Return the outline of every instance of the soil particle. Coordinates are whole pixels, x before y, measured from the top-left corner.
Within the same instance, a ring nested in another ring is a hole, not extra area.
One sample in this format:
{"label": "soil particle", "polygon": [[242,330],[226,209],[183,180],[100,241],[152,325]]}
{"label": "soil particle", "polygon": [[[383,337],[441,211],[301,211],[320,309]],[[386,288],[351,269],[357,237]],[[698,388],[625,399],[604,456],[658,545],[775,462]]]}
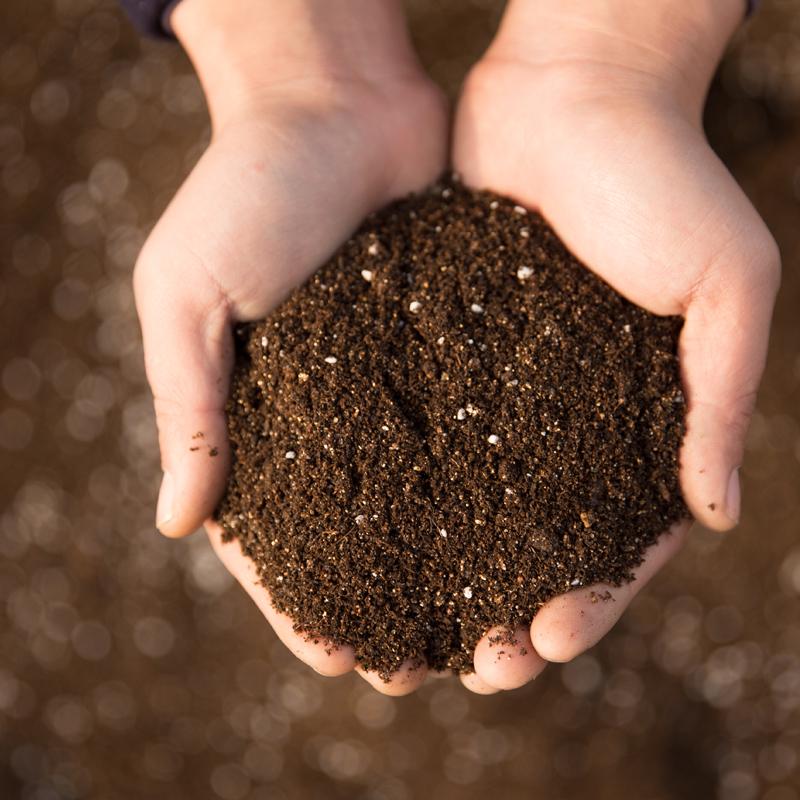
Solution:
{"label": "soil particle", "polygon": [[688,516],[678,485],[678,451],[685,425],[677,355],[681,318],[657,317],[628,302],[572,257],[544,219],[509,200],[447,182],[378,212],[305,284],[263,321],[241,325],[236,332],[237,358],[227,410],[233,470],[217,515],[228,540],[235,537],[254,563],[277,608],[294,617],[298,631],[354,647],[358,663],[385,676],[408,659],[425,658],[432,668],[471,672],[474,645],[490,627],[527,625],[542,603],[573,586],[625,583],[651,543],[677,519]]}

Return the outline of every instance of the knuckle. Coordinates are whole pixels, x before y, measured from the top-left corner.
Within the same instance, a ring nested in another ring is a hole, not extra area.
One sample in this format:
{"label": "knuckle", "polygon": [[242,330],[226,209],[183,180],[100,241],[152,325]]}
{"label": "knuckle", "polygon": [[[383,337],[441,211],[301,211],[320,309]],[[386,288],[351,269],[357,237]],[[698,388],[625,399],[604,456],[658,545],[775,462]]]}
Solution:
{"label": "knuckle", "polygon": [[133,286],[135,295],[139,297],[146,288],[158,275],[158,271],[155,267],[158,260],[155,253],[156,247],[151,236],[142,247],[134,265],[133,272]]}
{"label": "knuckle", "polygon": [[756,391],[749,391],[736,397],[727,411],[722,417],[724,423],[728,430],[734,434],[738,440],[743,440],[747,433],[755,406],[756,398]]}
{"label": "knuckle", "polygon": [[711,296],[719,296],[721,287],[725,288],[725,294],[735,290],[749,295],[755,293],[764,298],[773,299],[779,287],[781,278],[781,257],[778,245],[764,223],[758,218],[758,225],[750,226],[749,234],[732,236],[716,248],[703,269],[697,274],[688,293],[689,300]]}
{"label": "knuckle", "polygon": [[775,292],[778,290],[781,278],[781,255],[779,247],[773,235],[765,228],[762,240],[760,244],[762,269],[764,279],[768,287]]}
{"label": "knuckle", "polygon": [[747,288],[765,290],[773,293],[777,291],[780,282],[781,268],[781,257],[779,248],[776,241],[766,226],[759,218],[757,230],[747,239],[739,251],[737,260],[739,261],[744,284]]}
{"label": "knuckle", "polygon": [[153,390],[153,401],[154,411],[157,419],[166,422],[171,421],[178,422],[182,421],[186,413],[186,407],[183,399],[173,393],[169,394],[165,388],[161,390]]}
{"label": "knuckle", "polygon": [[710,400],[696,401],[689,413],[699,413],[710,420],[714,420],[715,426],[721,431],[723,430],[733,434],[737,440],[743,439],[749,427],[756,404],[757,390],[753,385],[723,400]]}
{"label": "knuckle", "polygon": [[730,424],[743,433],[748,429],[756,405],[757,397],[757,388],[753,387],[748,389],[737,396],[734,403],[733,411],[730,416]]}

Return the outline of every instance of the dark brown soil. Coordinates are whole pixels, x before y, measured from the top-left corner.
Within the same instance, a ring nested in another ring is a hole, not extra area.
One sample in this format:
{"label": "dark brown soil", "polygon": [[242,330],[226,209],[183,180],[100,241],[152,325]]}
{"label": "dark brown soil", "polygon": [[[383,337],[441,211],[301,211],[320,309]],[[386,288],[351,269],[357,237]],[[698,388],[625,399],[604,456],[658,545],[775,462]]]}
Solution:
{"label": "dark brown soil", "polygon": [[[447,680],[431,681],[399,704],[380,697],[358,676],[320,681],[271,634],[259,611],[217,562],[204,536],[172,541],[153,532],[153,511],[161,473],[127,270],[117,258],[123,229],[146,235],[205,144],[208,117],[186,102],[199,97],[192,69],[179,47],[138,42],[111,0],[44,4],[12,0],[0,4],[0,157],[4,170],[0,186],[0,386],[0,495],[0,798],[135,798],[183,800],[218,796],[251,800],[402,800],[431,797],[446,800],[558,798],[564,800],[752,798],[798,800],[800,736],[796,688],[800,667],[800,329],[800,177],[800,103],[796,53],[800,41],[796,3],[764,1],[729,49],[705,116],[711,143],[766,219],[784,254],[785,264],[766,374],[744,460],[742,526],[726,537],[695,527],[681,555],[662,571],[593,651],[565,666],[551,666],[526,688],[484,699]],[[455,92],[466,68],[490,43],[486,15],[500,16],[501,1],[411,0],[411,27],[429,69]],[[23,412],[35,427],[26,449],[10,449],[10,409]],[[152,651],[154,620],[175,633],[173,648],[158,658]],[[59,122],[38,114],[45,96],[59,109],[65,88],[70,110]],[[20,382],[18,358],[41,383],[35,396],[12,393],[39,385]],[[131,179],[124,195],[107,176],[116,164]],[[11,191],[32,168],[40,179],[32,192]],[[63,214],[69,197],[81,214]]]}
{"label": "dark brown soil", "polygon": [[573,258],[543,219],[505,199],[446,183],[373,215],[340,251],[266,320],[238,328],[238,358],[228,410],[234,469],[218,515],[229,538],[236,536],[259,570],[276,606],[292,616],[301,631],[354,645],[360,665],[387,674],[409,657],[425,658],[434,669],[471,670],[474,645],[490,626],[528,622],[545,600],[583,584],[626,581],[648,545],[686,512],[677,483],[677,455],[683,431],[684,404],[676,352],[681,319],[656,317],[625,300]]}

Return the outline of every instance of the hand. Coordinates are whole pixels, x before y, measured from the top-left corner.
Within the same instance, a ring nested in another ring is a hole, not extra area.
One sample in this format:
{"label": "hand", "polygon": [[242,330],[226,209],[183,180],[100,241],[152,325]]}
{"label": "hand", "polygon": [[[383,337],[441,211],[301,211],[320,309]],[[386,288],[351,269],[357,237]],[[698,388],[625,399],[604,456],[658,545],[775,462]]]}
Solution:
{"label": "hand", "polygon": [[[454,135],[454,166],[468,184],[493,189],[543,213],[572,251],[591,269],[629,299],[657,314],[684,315],[679,352],[688,404],[687,431],[679,462],[683,495],[694,517],[710,528],[725,530],[738,523],[740,502],[738,471],[745,435],[763,367],[773,304],[779,281],[779,256],[775,243],[748,200],[707,144],[700,124],[705,93],[724,46],[745,11],[741,0],[630,4],[624,0],[560,0],[552,3],[512,0],[494,44],[468,77],[458,110]],[[613,625],[636,593],[678,549],[689,523],[682,523],[650,549],[633,582],[623,587],[587,587],[552,600],[538,612],[529,629],[517,632],[529,655],[499,662],[486,638],[475,649],[476,674],[464,682],[480,692],[516,687],[535,676],[547,661],[567,661],[597,642]],[[608,590],[614,602],[596,602]]]}
{"label": "hand", "polygon": [[[300,0],[282,5],[250,0],[227,4],[211,0],[183,0],[172,15],[173,27],[195,63],[207,95],[213,126],[212,142],[148,239],[135,269],[135,292],[143,333],[147,373],[154,397],[164,475],[157,511],[157,526],[167,536],[183,536],[209,519],[223,491],[230,465],[224,409],[232,364],[232,323],[264,317],[282,298],[326,260],[371,211],[434,180],[444,167],[447,135],[445,107],[438,90],[424,77],[411,52],[399,7],[388,0]],[[321,673],[338,674],[354,668],[353,649],[344,646],[327,653],[325,643],[313,644],[294,632],[291,620],[273,609],[269,596],[235,542],[223,545],[217,525],[205,524],[220,558],[249,592],[291,650]],[[386,686],[374,675],[364,676],[390,694],[407,691],[425,676],[419,669],[408,680],[403,673]]]}

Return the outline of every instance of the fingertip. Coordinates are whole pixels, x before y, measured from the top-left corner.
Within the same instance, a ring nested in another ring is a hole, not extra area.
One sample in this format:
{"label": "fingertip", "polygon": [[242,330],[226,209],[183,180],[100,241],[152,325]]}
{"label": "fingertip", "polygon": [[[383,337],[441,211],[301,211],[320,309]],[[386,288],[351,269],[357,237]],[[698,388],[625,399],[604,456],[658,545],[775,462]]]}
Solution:
{"label": "fingertip", "polygon": [[702,507],[702,500],[695,496],[687,504],[692,512],[695,519],[709,529],[718,532],[723,533],[731,530],[739,524],[741,505],[741,488],[739,474],[739,468],[735,467],[729,474],[726,481],[722,476],[715,482],[726,485],[722,502],[712,501]]}
{"label": "fingertip", "polygon": [[[531,625],[530,634],[532,645],[541,658],[550,663],[566,663],[587,649],[604,635],[613,625],[613,621],[596,618],[591,615],[588,619],[569,594],[550,601],[540,609]],[[604,602],[616,602],[610,592],[610,588],[606,588],[608,595],[604,598]]]}
{"label": "fingertip", "polygon": [[476,672],[464,673],[459,676],[459,680],[466,689],[475,694],[482,695],[491,695],[499,693],[501,690],[496,687],[489,684],[482,680]]}
{"label": "fingertip", "polygon": [[173,517],[174,495],[174,479],[171,472],[165,471],[163,474],[156,507],[156,525],[157,529],[166,535],[169,535],[170,523]]}
{"label": "fingertip", "polygon": [[161,521],[156,523],[156,529],[163,537],[170,539],[179,539],[189,535],[197,529],[185,527],[173,522],[172,520]]}
{"label": "fingertip", "polygon": [[157,516],[156,528],[160,534],[169,539],[176,539],[183,538],[194,533],[203,527],[203,519],[196,520],[196,515],[184,516],[179,515],[159,520]]}
{"label": "fingertip", "polygon": [[365,669],[357,665],[354,670],[374,688],[379,692],[385,695],[395,697],[405,696],[414,692],[425,682],[428,671],[427,665],[422,659],[408,659],[385,681],[378,672]]}
{"label": "fingertip", "polygon": [[230,450],[224,416],[214,413],[179,425],[173,421],[165,423],[162,416],[160,440],[165,469],[156,505],[156,528],[168,538],[178,538],[196,531],[214,511],[224,491],[230,469]]}
{"label": "fingertip", "polygon": [[500,690],[511,690],[521,687],[535,678],[545,668],[545,662],[536,651],[532,643],[529,630],[523,626],[512,630],[502,627],[494,627],[476,645],[474,656],[475,673],[483,682]]}
{"label": "fingertip", "polygon": [[634,580],[617,587],[600,583],[574,590],[550,600],[538,611],[530,626],[530,635],[533,646],[539,655],[547,661],[557,663],[568,662],[593,646],[610,631],[633,599],[652,578],[681,548],[690,525],[690,521],[682,521],[675,524],[646,551],[644,560],[634,571]]}
{"label": "fingertip", "polygon": [[727,532],[738,525],[740,513],[741,492],[737,467],[726,475],[724,465],[711,464],[711,454],[706,451],[714,449],[712,445],[703,446],[703,442],[696,442],[696,437],[687,435],[682,454],[681,479],[681,486],[685,502],[693,518],[708,529],[719,532]]}
{"label": "fingertip", "polygon": [[[322,676],[327,677],[339,677],[352,671],[355,666],[355,659],[352,647],[333,643],[309,637],[304,641],[312,647],[289,648],[293,654]],[[295,634],[302,639],[302,634]]]}
{"label": "fingertip", "polygon": [[707,511],[694,515],[697,520],[706,528],[717,533],[727,533],[733,530],[738,524],[738,520],[732,519],[723,512],[713,509],[709,507]]}
{"label": "fingertip", "polygon": [[726,513],[735,526],[740,521],[741,506],[741,486],[738,466],[731,471],[728,482],[725,505],[726,505]]}
{"label": "fingertip", "polygon": [[723,509],[719,504],[713,502],[702,505],[695,500],[690,500],[687,498],[686,503],[693,518],[705,528],[718,533],[726,533],[734,529],[739,523],[739,519],[732,519]]}

